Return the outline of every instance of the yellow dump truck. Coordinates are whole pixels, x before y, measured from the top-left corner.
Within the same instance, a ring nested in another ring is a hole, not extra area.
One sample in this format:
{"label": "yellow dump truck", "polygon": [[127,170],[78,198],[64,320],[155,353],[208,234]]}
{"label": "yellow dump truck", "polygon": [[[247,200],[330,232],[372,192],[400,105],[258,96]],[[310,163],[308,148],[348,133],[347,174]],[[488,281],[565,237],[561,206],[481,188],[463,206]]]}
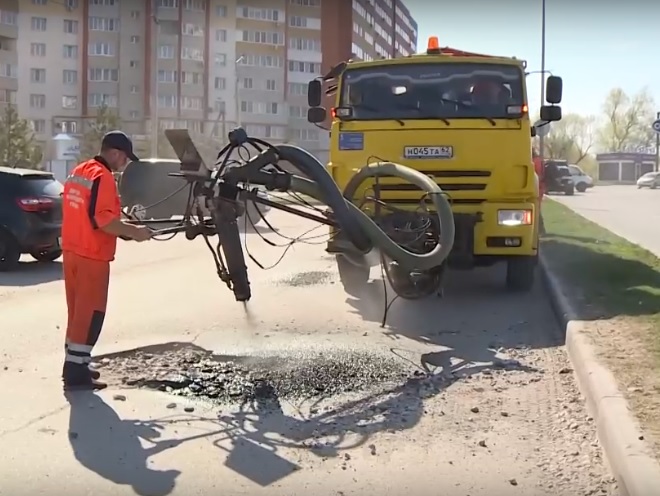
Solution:
{"label": "yellow dump truck", "polygon": [[[419,170],[436,180],[451,200],[456,228],[455,244],[447,263],[452,268],[469,269],[502,261],[507,262],[506,285],[510,290],[527,291],[533,284],[539,246],[538,237],[539,189],[531,154],[531,139],[536,130],[529,116],[525,61],[514,58],[482,55],[439,46],[437,38],[431,37],[426,53],[401,58],[366,61],[347,61],[335,67],[324,77],[310,82],[308,120],[320,126],[327,118],[327,110],[322,106],[323,94],[336,95],[330,118],[330,148],[328,170],[341,189],[345,188],[358,169],[372,162],[391,161]],[[417,188],[394,178],[383,178],[351,193],[354,203],[369,196],[400,211],[419,210],[422,194]],[[546,101],[540,110],[542,124],[561,120],[562,79],[551,75],[546,82]],[[327,246],[329,252],[351,254],[340,233]]]}

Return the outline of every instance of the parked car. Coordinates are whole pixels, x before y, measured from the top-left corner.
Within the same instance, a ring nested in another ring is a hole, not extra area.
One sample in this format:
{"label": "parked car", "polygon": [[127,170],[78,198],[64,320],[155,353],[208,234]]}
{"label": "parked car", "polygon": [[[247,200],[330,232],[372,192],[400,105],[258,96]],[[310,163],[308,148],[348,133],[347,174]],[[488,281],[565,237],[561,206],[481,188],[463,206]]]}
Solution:
{"label": "parked car", "polygon": [[570,173],[576,190],[579,192],[584,192],[588,189],[594,187],[594,182],[592,178],[587,174],[577,165],[569,164],[568,167]]}
{"label": "parked car", "polygon": [[545,163],[545,168],[544,172],[546,191],[549,193],[555,193],[559,192],[569,196],[573,195],[575,191],[575,186],[568,166],[565,162],[550,160]]}
{"label": "parked car", "polygon": [[642,175],[637,181],[637,185],[638,189],[642,188],[647,187],[651,189],[656,189],[660,184],[660,172],[649,172]]}
{"label": "parked car", "polygon": [[0,166],[0,272],[10,271],[16,268],[22,254],[29,254],[39,262],[52,262],[62,255],[60,242],[62,219],[62,205],[63,185],[49,172]]}

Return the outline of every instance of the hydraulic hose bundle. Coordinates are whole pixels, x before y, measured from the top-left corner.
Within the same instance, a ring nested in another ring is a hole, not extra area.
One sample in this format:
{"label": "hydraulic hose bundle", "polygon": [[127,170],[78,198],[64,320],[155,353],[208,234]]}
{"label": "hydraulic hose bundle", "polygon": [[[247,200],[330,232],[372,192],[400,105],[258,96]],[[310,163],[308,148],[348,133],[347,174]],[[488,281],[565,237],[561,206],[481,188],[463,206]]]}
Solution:
{"label": "hydraulic hose bundle", "polygon": [[[182,162],[180,175],[191,183],[190,202],[187,206],[183,221],[179,225],[160,230],[159,233],[186,232],[187,238],[193,223],[209,245],[207,235],[214,232],[218,237],[218,247],[213,252],[219,275],[232,290],[237,301],[248,301],[252,295],[237,220],[243,211],[243,201],[252,201],[308,218],[300,212],[261,197],[250,190],[251,186],[260,185],[271,191],[297,192],[314,198],[331,208],[332,216],[321,221],[336,228],[363,254],[375,248],[408,271],[427,270],[441,266],[448,256],[454,242],[455,227],[449,202],[439,186],[426,175],[405,166],[389,162],[382,162],[366,166],[357,173],[342,192],[324,167],[313,155],[301,148],[289,144],[273,145],[260,139],[248,137],[242,127],[229,132],[229,143],[218,153],[215,170],[205,175],[185,173],[184,169],[203,168],[203,164],[190,164],[190,154],[178,153]],[[355,193],[368,178],[399,177],[419,187],[432,202],[440,229],[438,242],[429,253],[414,253],[396,243],[365,213],[351,201]],[[295,175],[285,171],[277,164],[281,161],[289,162],[306,177]],[[210,218],[203,216],[201,207],[195,204],[200,196],[204,198],[207,207],[211,212]],[[244,156],[248,145],[258,153],[247,159],[235,159],[233,155]],[[192,141],[186,133],[189,142],[179,146],[172,143],[174,149],[191,151]],[[159,220],[145,223],[166,222]]]}

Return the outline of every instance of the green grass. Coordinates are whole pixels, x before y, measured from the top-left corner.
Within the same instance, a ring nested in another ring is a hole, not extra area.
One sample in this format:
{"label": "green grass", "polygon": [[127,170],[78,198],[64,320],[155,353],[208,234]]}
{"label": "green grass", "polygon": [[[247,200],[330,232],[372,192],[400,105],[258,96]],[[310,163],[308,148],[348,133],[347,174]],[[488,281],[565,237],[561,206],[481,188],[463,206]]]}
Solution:
{"label": "green grass", "polygon": [[[660,323],[660,260],[648,251],[587,220],[564,206],[551,200],[544,200],[542,210],[547,234],[543,237],[541,249],[552,270],[567,284],[580,308],[580,318],[587,320],[620,316],[648,317]],[[657,228],[651,225],[650,229]]]}

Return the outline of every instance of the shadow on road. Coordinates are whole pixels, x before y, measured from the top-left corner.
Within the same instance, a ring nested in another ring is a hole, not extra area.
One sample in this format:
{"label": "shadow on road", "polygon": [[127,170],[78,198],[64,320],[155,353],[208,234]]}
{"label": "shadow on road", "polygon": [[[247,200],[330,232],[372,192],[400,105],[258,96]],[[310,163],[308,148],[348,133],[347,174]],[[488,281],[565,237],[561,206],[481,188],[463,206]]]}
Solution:
{"label": "shadow on road", "polygon": [[[158,424],[121,419],[113,409],[95,394],[84,392],[66,393],[67,400],[70,404],[69,439],[75,457],[83,466],[115,484],[131,486],[136,494],[146,496],[163,496],[172,492],[175,487],[176,479],[180,473],[176,470],[160,471],[148,468],[148,458],[177,444],[177,441],[157,441],[161,434]],[[142,448],[141,439],[154,443],[152,448]]]}
{"label": "shadow on road", "polygon": [[[406,300],[398,297],[391,305],[388,313],[384,332],[396,340],[403,337],[453,349],[454,355],[471,361],[486,362],[492,360],[496,349],[523,347],[537,349],[561,346],[564,342],[564,335],[557,324],[548,301],[548,297],[540,281],[530,293],[508,293],[504,286],[506,268],[502,265],[470,272],[448,271],[445,280],[443,297],[432,296],[421,300]],[[386,290],[382,280],[378,279],[359,286],[344,287],[349,294],[348,302],[363,319],[382,324],[386,301],[392,302],[396,295],[388,285]]]}
{"label": "shadow on road", "polygon": [[19,287],[32,286],[59,280],[62,279],[62,265],[61,261],[57,261],[50,263],[42,263],[36,262],[21,262],[16,270],[4,273],[0,273],[0,286],[10,286]]}

